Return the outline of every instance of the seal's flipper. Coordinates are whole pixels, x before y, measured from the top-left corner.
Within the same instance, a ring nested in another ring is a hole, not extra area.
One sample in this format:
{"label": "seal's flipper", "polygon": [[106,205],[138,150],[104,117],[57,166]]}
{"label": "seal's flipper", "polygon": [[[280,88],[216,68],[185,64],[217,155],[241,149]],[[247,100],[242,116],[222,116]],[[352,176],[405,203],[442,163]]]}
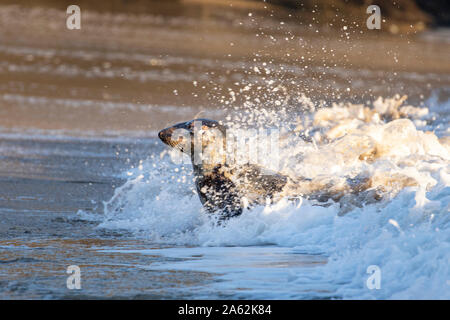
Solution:
{"label": "seal's flipper", "polygon": [[217,172],[208,175],[196,180],[197,191],[201,202],[207,211],[211,213],[216,213],[220,215],[220,221],[231,217],[240,215],[242,212],[241,201],[241,197],[234,183],[229,179]]}

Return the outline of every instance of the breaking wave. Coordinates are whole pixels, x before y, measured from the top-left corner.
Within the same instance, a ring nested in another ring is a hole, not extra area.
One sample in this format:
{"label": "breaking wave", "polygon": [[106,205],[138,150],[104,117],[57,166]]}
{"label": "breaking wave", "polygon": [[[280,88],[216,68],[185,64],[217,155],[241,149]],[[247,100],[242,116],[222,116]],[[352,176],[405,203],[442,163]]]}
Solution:
{"label": "breaking wave", "polygon": [[[440,117],[426,108],[403,105],[406,97],[397,96],[391,99],[380,98],[369,105],[339,103],[327,108],[316,108],[309,99],[303,98],[304,111],[293,121],[284,120],[285,130],[280,143],[281,163],[280,172],[300,178],[299,183],[288,186],[286,196],[277,202],[244,210],[241,216],[231,219],[224,225],[218,225],[203,212],[193,184],[192,168],[188,165],[176,165],[171,161],[174,151],[165,151],[141,162],[140,166],[128,172],[129,179],[105,205],[105,217],[98,227],[110,229],[124,229],[161,244],[196,246],[240,246],[271,245],[294,248],[296,252],[327,256],[328,262],[313,268],[304,274],[290,277],[291,298],[303,298],[296,288],[313,288],[317,282],[324,297],[396,299],[421,298],[450,299],[450,140],[444,129],[437,137],[433,125]],[[378,265],[382,273],[382,288],[378,290],[367,290],[365,283],[369,265]],[[324,205],[307,196],[316,193],[326,194],[329,199]],[[291,194],[304,195],[292,200]],[[231,118],[229,125],[237,122]]]}

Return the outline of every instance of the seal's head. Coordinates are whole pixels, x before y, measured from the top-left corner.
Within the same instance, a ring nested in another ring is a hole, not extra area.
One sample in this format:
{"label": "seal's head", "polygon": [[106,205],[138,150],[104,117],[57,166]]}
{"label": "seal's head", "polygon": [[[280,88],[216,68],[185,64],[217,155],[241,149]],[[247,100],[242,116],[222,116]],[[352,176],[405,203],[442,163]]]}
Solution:
{"label": "seal's head", "polygon": [[[223,146],[226,130],[224,126],[217,121],[208,119],[195,119],[190,121],[179,123],[164,129],[159,132],[158,136],[164,143],[185,153],[192,156],[196,146],[195,144],[198,143],[197,146],[201,146],[201,151],[206,151],[204,150],[211,146]],[[218,143],[220,140],[221,144]]]}
{"label": "seal's head", "polygon": [[242,212],[239,193],[233,183],[222,171],[226,158],[224,152],[226,131],[225,127],[216,121],[207,119],[195,119],[193,120],[176,124],[174,126],[161,130],[158,135],[161,140],[166,144],[190,156],[192,162],[195,179],[195,183],[200,200],[209,213],[220,211],[222,220],[237,215]]}

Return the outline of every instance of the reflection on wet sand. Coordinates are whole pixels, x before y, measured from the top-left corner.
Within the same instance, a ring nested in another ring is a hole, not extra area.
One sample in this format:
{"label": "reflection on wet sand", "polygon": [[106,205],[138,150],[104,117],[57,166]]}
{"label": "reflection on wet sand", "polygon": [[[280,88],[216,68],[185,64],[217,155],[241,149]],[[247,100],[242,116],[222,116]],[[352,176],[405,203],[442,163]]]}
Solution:
{"label": "reflection on wet sand", "polygon": [[[0,274],[2,279],[3,287],[1,298],[16,299],[26,298],[31,299],[49,299],[56,298],[60,299],[133,298],[190,298],[182,293],[170,289],[205,285],[209,282],[214,280],[212,275],[206,272],[172,271],[152,271],[149,267],[155,262],[163,262],[164,258],[157,255],[149,256],[97,252],[101,248],[143,248],[150,249],[152,246],[142,241],[131,240],[91,239],[44,239],[36,242],[20,240],[14,240],[0,241],[0,246],[4,252],[0,261],[1,269]],[[70,290],[66,287],[67,274],[66,270],[69,265],[77,265],[81,268],[82,282],[82,291]]]}
{"label": "reflection on wet sand", "polygon": [[[83,28],[72,32],[65,27],[66,12],[60,9],[4,5],[0,7],[0,26],[4,31],[0,36],[0,91],[0,126],[7,130],[39,129],[63,131],[75,135],[96,134],[147,135],[170,123],[191,118],[202,110],[204,117],[218,118],[240,106],[250,97],[258,97],[261,105],[268,108],[277,108],[276,100],[282,98],[292,104],[302,94],[315,99],[323,99],[328,103],[344,99],[359,102],[397,94],[407,94],[411,102],[418,104],[426,100],[434,89],[444,100],[448,95],[444,89],[450,84],[449,42],[427,40],[421,34],[395,35],[351,29],[328,29],[320,25],[306,25],[282,9],[268,16],[264,10],[240,9],[225,6],[220,12],[205,9],[209,14],[199,16],[189,9],[189,4],[171,4],[172,8],[181,7],[177,14],[166,8],[152,14],[112,13],[87,10],[83,11]],[[272,93],[277,86],[285,93]]]}

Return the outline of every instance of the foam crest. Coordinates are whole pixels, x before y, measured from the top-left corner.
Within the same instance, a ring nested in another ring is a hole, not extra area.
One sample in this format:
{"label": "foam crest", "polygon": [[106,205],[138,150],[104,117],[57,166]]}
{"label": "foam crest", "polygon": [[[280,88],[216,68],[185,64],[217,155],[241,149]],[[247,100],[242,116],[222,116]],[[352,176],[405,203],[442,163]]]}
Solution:
{"label": "foam crest", "polygon": [[[113,198],[105,204],[105,219],[98,227],[112,229],[124,229],[162,244],[177,244],[187,246],[272,246],[289,247],[300,253],[328,256],[328,263],[316,267],[308,274],[289,275],[290,298],[302,298],[299,288],[314,288],[320,281],[324,297],[363,298],[449,298],[450,254],[450,158],[447,140],[436,136],[433,132],[421,130],[415,121],[429,117],[430,113],[411,106],[401,107],[402,98],[378,100],[371,106],[348,104],[336,104],[329,108],[310,112],[295,120],[294,130],[285,130],[280,142],[281,172],[293,178],[278,202],[259,205],[220,225],[205,213],[196,194],[190,166],[170,162],[170,153],[166,152],[142,162],[125,185],[117,189]],[[368,276],[366,268],[375,264],[382,270],[382,290],[367,290],[365,282]],[[427,126],[433,125],[428,119]]]}

